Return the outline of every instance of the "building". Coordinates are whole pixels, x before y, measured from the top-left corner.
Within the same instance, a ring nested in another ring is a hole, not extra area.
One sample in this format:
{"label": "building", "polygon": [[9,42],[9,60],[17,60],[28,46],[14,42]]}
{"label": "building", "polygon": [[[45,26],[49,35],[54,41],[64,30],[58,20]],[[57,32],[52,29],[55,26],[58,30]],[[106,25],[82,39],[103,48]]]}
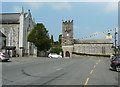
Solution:
{"label": "building", "polygon": [[74,30],[73,27],[73,19],[72,21],[68,20],[70,21],[62,21],[62,45],[63,53],[64,57],[73,57],[72,52],[82,53],[91,54],[112,54],[113,52],[112,48],[111,48],[113,44],[112,40],[108,39],[74,39],[73,34],[74,34],[73,31]]}
{"label": "building", "polygon": [[120,26],[118,29],[118,46],[120,46]]}
{"label": "building", "polygon": [[5,49],[11,52],[10,53],[13,57],[13,53],[15,55],[17,54],[19,56],[31,55],[35,55],[36,57],[37,53],[37,49],[32,43],[28,42],[27,41],[27,37],[30,32],[34,27],[37,24],[33,21],[32,16],[29,9],[28,12],[24,12],[24,10],[22,7],[22,12],[20,13],[4,13],[0,14],[0,16],[3,16],[0,19],[0,26],[1,26],[3,27],[0,27],[0,31],[6,36],[6,47]]}
{"label": "building", "polygon": [[118,50],[119,48],[118,52],[119,57],[120,55],[120,26],[118,29]]}
{"label": "building", "polygon": [[2,51],[2,49],[7,45],[5,44],[6,36],[2,33],[0,32],[0,51]]}

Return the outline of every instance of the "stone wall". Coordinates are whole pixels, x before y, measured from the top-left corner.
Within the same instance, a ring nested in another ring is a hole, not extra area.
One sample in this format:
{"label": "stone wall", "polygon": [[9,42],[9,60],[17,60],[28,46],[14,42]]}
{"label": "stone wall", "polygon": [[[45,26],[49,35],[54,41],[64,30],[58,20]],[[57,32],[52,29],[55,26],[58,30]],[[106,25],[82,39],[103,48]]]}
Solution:
{"label": "stone wall", "polygon": [[113,53],[113,49],[111,48],[112,46],[112,44],[74,44],[74,52],[81,53],[95,54],[112,54]]}
{"label": "stone wall", "polygon": [[[62,46],[63,52],[63,57],[67,58],[68,57],[72,58],[73,46],[74,45],[68,45],[66,46]],[[66,52],[69,52],[70,56],[66,56]]]}
{"label": "stone wall", "polygon": [[[17,49],[19,46],[19,38],[18,40],[19,34],[19,29],[18,31],[19,27],[19,24],[5,24],[1,26],[3,27],[1,29],[0,27],[0,31],[4,34],[6,35],[6,46],[16,46]],[[1,24],[0,23],[0,25],[1,25]]]}

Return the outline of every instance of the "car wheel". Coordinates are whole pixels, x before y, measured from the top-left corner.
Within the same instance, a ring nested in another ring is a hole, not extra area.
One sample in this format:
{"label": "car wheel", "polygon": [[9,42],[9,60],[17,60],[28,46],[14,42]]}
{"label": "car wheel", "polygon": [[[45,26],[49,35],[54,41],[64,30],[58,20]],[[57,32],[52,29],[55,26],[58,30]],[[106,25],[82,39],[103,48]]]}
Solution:
{"label": "car wheel", "polygon": [[120,72],[120,66],[116,66],[116,71],[119,72]]}

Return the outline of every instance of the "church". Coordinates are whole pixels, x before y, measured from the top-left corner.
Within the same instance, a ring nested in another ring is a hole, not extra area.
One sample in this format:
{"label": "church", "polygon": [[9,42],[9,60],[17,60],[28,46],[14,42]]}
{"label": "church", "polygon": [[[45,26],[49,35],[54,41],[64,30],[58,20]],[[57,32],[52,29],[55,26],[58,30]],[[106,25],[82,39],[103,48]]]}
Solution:
{"label": "church", "polygon": [[6,37],[6,39],[4,41],[6,45],[6,46],[3,51],[4,51],[10,54],[11,57],[16,56],[16,54],[19,56],[33,55],[36,56],[37,52],[37,48],[31,43],[27,41],[27,37],[28,35],[34,27],[36,24],[32,17],[30,10],[27,11],[29,12],[24,12],[24,10],[22,7],[22,11],[19,13],[1,13],[0,16],[1,16],[0,19],[0,26],[3,26],[1,27],[0,28],[0,32],[4,34]]}
{"label": "church", "polygon": [[79,53],[94,54],[98,54],[102,55],[102,54],[106,55],[110,55],[114,52],[113,51],[112,47],[113,43],[111,39],[74,39],[73,34],[74,34],[73,31],[74,33],[73,25],[74,27],[73,23],[73,19],[72,21],[68,20],[69,21],[62,21],[62,45],[63,53],[63,57],[70,57],[70,58],[74,57],[72,53],[73,52]]}

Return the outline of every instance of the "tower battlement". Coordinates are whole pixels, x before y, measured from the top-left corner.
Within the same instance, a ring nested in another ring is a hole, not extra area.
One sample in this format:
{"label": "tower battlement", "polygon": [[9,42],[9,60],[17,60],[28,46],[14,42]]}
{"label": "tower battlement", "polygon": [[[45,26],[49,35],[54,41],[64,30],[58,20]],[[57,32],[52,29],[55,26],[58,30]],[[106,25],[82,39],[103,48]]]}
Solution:
{"label": "tower battlement", "polygon": [[62,20],[62,23],[65,24],[73,23],[73,20],[70,20],[66,21]]}

